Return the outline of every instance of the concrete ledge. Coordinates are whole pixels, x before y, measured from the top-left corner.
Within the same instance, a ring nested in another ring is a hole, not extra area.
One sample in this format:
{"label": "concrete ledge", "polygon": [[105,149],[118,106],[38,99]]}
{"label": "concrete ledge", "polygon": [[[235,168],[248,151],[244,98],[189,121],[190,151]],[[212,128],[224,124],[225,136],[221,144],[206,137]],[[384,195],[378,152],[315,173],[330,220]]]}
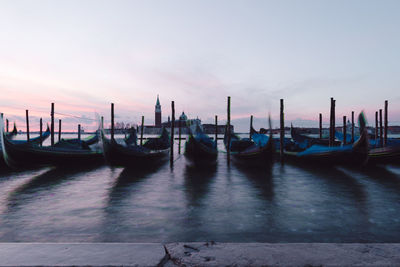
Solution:
{"label": "concrete ledge", "polygon": [[209,242],[205,243],[171,243],[164,245],[156,243],[0,243],[0,266],[400,266],[400,244],[344,244],[322,243],[301,243],[277,244],[263,243],[222,243]]}
{"label": "concrete ledge", "polygon": [[179,266],[400,266],[400,244],[344,244],[322,243],[304,243],[298,244],[294,243],[284,244],[250,243],[219,243],[209,242],[207,243],[181,243],[167,244],[166,248],[170,256],[170,261]]}
{"label": "concrete ledge", "polygon": [[166,255],[165,250],[162,244],[152,243],[145,244],[127,243],[72,243],[67,244],[59,243],[0,243],[0,266],[156,266],[163,262]]}

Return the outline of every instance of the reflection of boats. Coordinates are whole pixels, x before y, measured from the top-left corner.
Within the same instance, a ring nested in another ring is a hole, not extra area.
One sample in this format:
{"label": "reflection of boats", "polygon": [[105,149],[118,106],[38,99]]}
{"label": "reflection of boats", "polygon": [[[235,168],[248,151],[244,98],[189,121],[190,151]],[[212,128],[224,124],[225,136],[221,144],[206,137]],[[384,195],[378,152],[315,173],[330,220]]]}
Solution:
{"label": "reflection of boats", "polygon": [[191,163],[203,165],[204,164],[215,164],[217,159],[218,153],[216,142],[214,141],[207,135],[203,132],[199,125],[196,126],[194,133],[190,131],[188,140],[185,144],[185,151],[184,155]]}
{"label": "reflection of boats", "polygon": [[368,140],[367,133],[365,125],[366,121],[362,112],[359,116],[359,120],[361,136],[354,144],[332,147],[320,145],[313,145],[308,148],[301,150],[291,151],[284,150],[285,158],[290,160],[301,161],[304,163],[312,163],[310,164],[320,163],[329,165],[340,164],[360,164],[365,163],[368,157]]}
{"label": "reflection of boats", "polygon": [[251,127],[251,140],[247,138],[241,138],[237,135],[228,131],[225,131],[224,140],[225,147],[228,149],[228,145],[229,146],[232,157],[237,163],[249,165],[263,165],[271,162],[273,157],[274,152],[274,148],[272,136],[272,130],[269,136],[257,132]]}
{"label": "reflection of boats", "polygon": [[19,143],[14,143],[5,136],[3,130],[3,126],[0,126],[1,130],[0,136],[3,149],[3,154],[5,161],[10,167],[17,168],[33,167],[47,165],[86,165],[103,161],[101,150],[93,149],[84,143],[73,145],[61,142],[53,146],[40,146],[31,142]]}
{"label": "reflection of boats", "polygon": [[105,135],[104,131],[101,131],[101,135],[103,144],[103,153],[107,163],[113,166],[134,167],[144,167],[156,164],[166,159],[170,150],[170,138],[167,130],[163,127],[161,135],[157,138],[150,138],[141,146],[137,145],[136,142],[125,142],[125,144],[119,143],[114,139],[108,139]]}
{"label": "reflection of boats", "polygon": [[14,189],[8,198],[9,202],[9,207],[14,206],[28,202],[30,198],[34,198],[41,197],[40,192],[43,192],[43,194],[49,194],[52,190],[66,182],[74,179],[80,177],[77,174],[91,171],[97,168],[100,165],[92,165],[88,166],[77,166],[73,168],[67,168],[57,167],[49,169],[39,175],[33,177],[27,182]]}
{"label": "reflection of boats", "polygon": [[195,165],[186,165],[184,172],[184,181],[186,197],[189,205],[197,205],[201,204],[200,202],[208,192],[211,180],[212,182],[216,174],[217,168],[217,164],[213,164],[205,168],[200,167]]}

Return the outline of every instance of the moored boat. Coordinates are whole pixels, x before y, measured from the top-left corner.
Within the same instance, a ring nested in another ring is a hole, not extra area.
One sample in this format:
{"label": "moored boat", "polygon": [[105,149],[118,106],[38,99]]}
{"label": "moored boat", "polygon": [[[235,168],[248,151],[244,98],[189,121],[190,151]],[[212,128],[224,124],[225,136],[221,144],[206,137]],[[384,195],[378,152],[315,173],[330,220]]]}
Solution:
{"label": "moored boat", "polygon": [[203,132],[199,125],[196,125],[194,133],[190,130],[188,139],[185,144],[185,150],[184,154],[187,160],[191,163],[195,165],[204,165],[215,164],[217,160],[218,155],[217,144],[215,140],[213,140],[207,135]]}
{"label": "moored boat", "polygon": [[354,165],[366,163],[368,158],[368,134],[365,125],[366,125],[366,121],[362,112],[359,116],[359,120],[360,130],[361,134],[358,140],[353,144],[346,145],[340,146],[333,146],[313,145],[308,148],[304,149],[300,151],[289,151],[285,150],[284,155],[285,159],[291,160],[300,161],[304,163],[317,164],[333,165],[338,164],[347,164]]}
{"label": "moored boat", "polygon": [[145,168],[148,166],[153,166],[168,158],[170,147],[170,137],[166,129],[163,127],[161,135],[157,138],[150,138],[141,146],[130,140],[130,142],[119,143],[114,139],[107,138],[103,130],[101,132],[101,137],[103,145],[103,154],[108,164],[113,166],[137,168]]}

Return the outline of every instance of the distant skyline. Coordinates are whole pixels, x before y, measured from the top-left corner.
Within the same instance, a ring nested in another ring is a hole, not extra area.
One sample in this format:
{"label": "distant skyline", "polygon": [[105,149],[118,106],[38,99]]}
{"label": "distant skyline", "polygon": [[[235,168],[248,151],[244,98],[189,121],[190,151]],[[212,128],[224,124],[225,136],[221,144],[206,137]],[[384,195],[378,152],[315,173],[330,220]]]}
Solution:
{"label": "distant skyline", "polygon": [[76,116],[72,117],[57,114],[66,130],[74,130],[80,122],[88,130],[95,129],[94,121],[75,117],[94,118],[94,112],[101,113],[109,124],[110,103],[114,101],[117,121],[138,123],[144,114],[146,124],[154,124],[154,104],[159,93],[164,122],[170,113],[170,100],[175,100],[177,117],[183,110],[191,118],[200,117],[204,123],[212,123],[216,114],[222,124],[226,121],[226,97],[232,96],[232,121],[240,132],[247,129],[250,115],[255,115],[255,127],[266,127],[266,117],[270,113],[275,123],[279,117],[279,98],[285,99],[285,119],[287,126],[292,122],[299,126],[318,127],[318,113],[323,113],[324,123],[328,122],[330,97],[336,98],[336,120],[340,125],[342,116],[365,110],[370,125],[374,126],[374,112],[384,106],[384,100],[389,100],[389,125],[400,124],[400,32],[399,1],[340,1],[224,1],[124,1],[78,0],[64,1],[1,1],[0,6],[0,110],[11,120],[16,120],[19,128],[25,127],[25,109],[30,109],[32,130],[37,129],[39,116],[49,120],[51,102],[55,102],[56,112]]}

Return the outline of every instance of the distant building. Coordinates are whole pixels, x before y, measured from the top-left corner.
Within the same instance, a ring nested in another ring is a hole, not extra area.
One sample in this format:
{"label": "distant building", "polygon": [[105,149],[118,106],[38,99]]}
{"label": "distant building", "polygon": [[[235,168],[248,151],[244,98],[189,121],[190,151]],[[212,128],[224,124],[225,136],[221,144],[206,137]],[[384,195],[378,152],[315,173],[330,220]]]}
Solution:
{"label": "distant building", "polygon": [[162,123],[161,122],[161,107],[159,99],[159,97],[157,94],[157,98],[155,108],[155,127],[161,127]]}

